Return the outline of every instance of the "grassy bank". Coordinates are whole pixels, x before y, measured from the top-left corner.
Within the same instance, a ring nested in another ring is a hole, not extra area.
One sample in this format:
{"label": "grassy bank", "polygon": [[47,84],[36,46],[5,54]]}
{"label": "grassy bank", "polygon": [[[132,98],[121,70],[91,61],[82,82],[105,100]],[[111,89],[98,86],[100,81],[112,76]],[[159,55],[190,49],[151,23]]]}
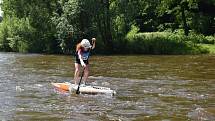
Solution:
{"label": "grassy bank", "polygon": [[[167,55],[172,54],[176,55],[183,54],[206,54],[208,53],[215,54],[215,37],[213,36],[206,36],[199,34],[190,33],[190,35],[186,37],[183,33],[179,32],[156,32],[138,33],[138,29],[134,28],[128,33],[126,37],[122,37],[121,39],[113,40],[113,43],[114,47],[111,52],[109,49],[108,51],[106,46],[98,37],[98,39],[95,51],[93,51],[93,53],[100,54],[111,54],[109,55],[116,54],[146,54]],[[32,52],[25,49],[29,48],[31,47],[25,44],[27,43],[22,43],[22,41],[18,41],[19,37],[13,37],[15,38],[10,38],[2,39],[6,41],[0,41],[0,51],[4,51],[25,52]],[[60,52],[59,45],[56,50],[56,48],[52,49],[50,46],[50,50],[54,52],[59,53]],[[13,43],[13,39],[17,39],[17,43]],[[52,52],[50,51],[42,51],[41,53]],[[74,50],[76,48],[72,47],[71,46],[70,50]],[[39,51],[41,46],[37,46]],[[67,52],[70,54],[75,51],[71,51],[73,52]],[[30,37],[29,39],[29,43],[31,41]],[[6,37],[1,36],[4,38]]]}
{"label": "grassy bank", "polygon": [[210,54],[215,54],[215,44],[199,44],[199,46],[200,46],[207,49],[207,51],[208,49]]}
{"label": "grassy bank", "polygon": [[[185,36],[185,35],[179,33],[163,32],[151,32],[149,33],[143,33],[131,34],[125,38],[127,39],[125,40],[120,42],[117,47],[117,53],[128,54],[205,54],[210,52],[210,50],[204,46],[203,46],[198,43],[208,43],[213,44],[214,42],[214,37],[206,37],[201,35],[197,35],[193,34],[189,36]],[[119,41],[115,42],[118,43]]]}

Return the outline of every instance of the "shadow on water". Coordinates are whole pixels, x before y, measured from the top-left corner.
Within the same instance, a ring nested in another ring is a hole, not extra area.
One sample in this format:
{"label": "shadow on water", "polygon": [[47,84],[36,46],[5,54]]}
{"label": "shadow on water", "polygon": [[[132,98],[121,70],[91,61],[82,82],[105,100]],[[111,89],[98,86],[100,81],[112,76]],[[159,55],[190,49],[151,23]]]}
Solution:
{"label": "shadow on water", "polygon": [[102,120],[106,121],[113,120],[121,120],[125,121],[136,120],[144,120],[153,121],[157,120],[176,121],[188,120],[199,121],[210,121],[215,120],[215,74],[215,56],[211,55],[189,56],[93,56],[91,59],[91,73],[89,79],[92,85],[96,85],[108,87],[117,91],[116,96],[100,95],[76,95],[57,91],[51,86],[51,82],[62,82],[71,80],[74,71],[73,62],[73,58],[69,56],[26,54],[0,53],[0,114],[0,120],[48,120],[53,121],[66,120],[87,121]]}

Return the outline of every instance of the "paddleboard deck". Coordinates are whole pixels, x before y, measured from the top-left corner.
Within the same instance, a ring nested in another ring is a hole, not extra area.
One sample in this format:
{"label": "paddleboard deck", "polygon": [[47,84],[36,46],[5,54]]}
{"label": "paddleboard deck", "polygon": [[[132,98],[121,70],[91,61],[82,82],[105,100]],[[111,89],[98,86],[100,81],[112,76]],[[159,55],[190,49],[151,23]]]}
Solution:
{"label": "paddleboard deck", "polygon": [[[110,89],[110,88],[98,86],[82,85],[81,84],[79,90],[81,94],[108,94],[115,95],[116,93],[115,91]],[[79,85],[72,84],[68,82],[63,82],[65,83],[51,83],[54,87],[63,91],[75,92],[77,90],[78,86]]]}

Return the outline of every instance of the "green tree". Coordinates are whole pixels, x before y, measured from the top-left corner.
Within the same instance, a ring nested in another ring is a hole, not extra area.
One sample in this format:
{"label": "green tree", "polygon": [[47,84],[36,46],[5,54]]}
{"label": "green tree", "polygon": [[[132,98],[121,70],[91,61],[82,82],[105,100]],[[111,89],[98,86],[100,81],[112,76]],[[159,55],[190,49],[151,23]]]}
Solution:
{"label": "green tree", "polygon": [[[157,11],[159,16],[171,15],[175,17],[172,22],[176,23],[177,24],[178,22],[179,26],[176,28],[183,28],[185,36],[189,34],[189,30],[192,30],[201,33],[212,33],[208,31],[207,31],[212,25],[213,27],[214,19],[214,13],[210,13],[215,10],[215,2],[212,0],[205,1],[201,0],[160,0],[160,5],[156,8],[158,8]],[[207,7],[207,11],[206,9]]]}
{"label": "green tree", "polygon": [[4,18],[0,26],[0,49],[8,51],[29,52],[56,53],[62,53],[69,54],[74,52],[76,44],[84,38],[90,39],[93,37],[97,37],[97,44],[99,45],[96,50],[101,50],[104,52],[112,53],[127,49],[128,45],[132,40],[127,38],[131,38],[138,33],[143,32],[147,32],[166,31],[170,29],[173,31],[183,29],[185,35],[189,35],[190,32],[199,34],[210,35],[214,34],[215,28],[215,15],[213,11],[215,11],[215,4],[214,0],[149,0],[77,0],[45,0],[47,1],[39,0],[3,0],[1,7],[4,12]]}
{"label": "green tree", "polygon": [[[4,18],[17,18],[21,20],[28,20],[29,24],[29,27],[32,27],[35,31],[32,32],[30,38],[32,39],[30,43],[33,48],[30,47],[29,53],[30,52],[55,52],[56,48],[59,46],[55,43],[58,43],[52,34],[56,31],[51,20],[52,13],[55,8],[55,2],[57,1],[51,0],[44,1],[40,0],[36,0],[38,1],[32,0],[14,0],[6,1],[8,0],[3,0],[3,3],[2,8],[4,12]],[[25,40],[29,38],[29,36],[25,36],[24,38],[16,38],[18,39],[22,39],[19,41]],[[25,26],[25,23],[21,25]],[[26,32],[24,31],[24,29],[22,33]],[[17,39],[13,39],[11,41],[15,40]],[[31,45],[26,44],[29,46]]]}

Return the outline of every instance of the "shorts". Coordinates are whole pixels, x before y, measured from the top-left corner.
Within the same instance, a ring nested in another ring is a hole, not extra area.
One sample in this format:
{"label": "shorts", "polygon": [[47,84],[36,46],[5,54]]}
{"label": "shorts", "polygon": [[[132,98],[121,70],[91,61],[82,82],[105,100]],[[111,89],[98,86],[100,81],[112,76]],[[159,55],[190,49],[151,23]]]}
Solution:
{"label": "shorts", "polygon": [[[75,62],[76,63],[81,64],[80,59],[76,59]],[[89,63],[89,61],[87,60],[83,60],[86,65],[90,64]]]}

